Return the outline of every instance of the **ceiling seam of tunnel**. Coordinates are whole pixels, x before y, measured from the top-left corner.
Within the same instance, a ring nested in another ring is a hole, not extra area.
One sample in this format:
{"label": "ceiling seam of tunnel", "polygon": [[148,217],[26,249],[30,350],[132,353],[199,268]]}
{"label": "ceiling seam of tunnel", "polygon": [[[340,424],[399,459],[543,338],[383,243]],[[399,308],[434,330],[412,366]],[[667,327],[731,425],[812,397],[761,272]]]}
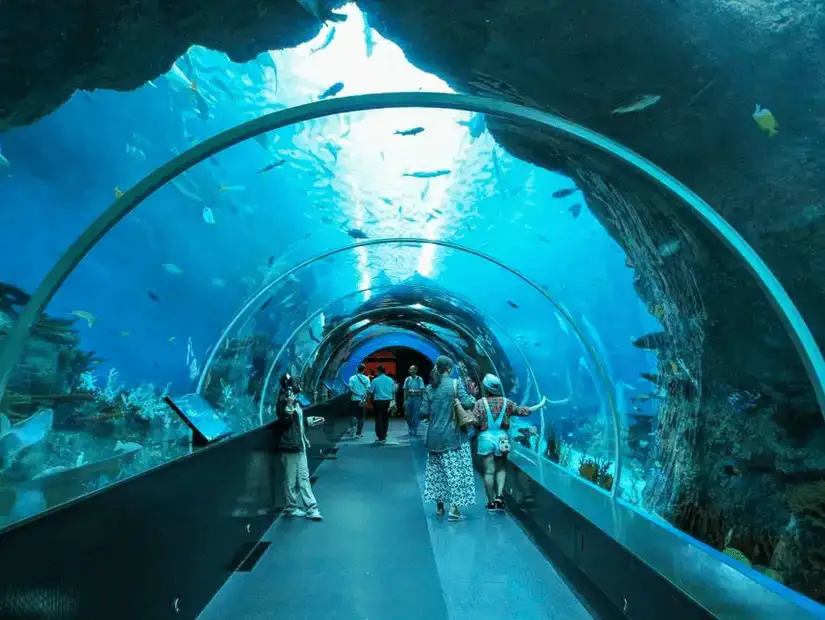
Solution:
{"label": "ceiling seam of tunnel", "polygon": [[[331,340],[333,335],[339,330],[349,326],[345,324],[338,327],[329,334],[315,347],[310,355],[310,359],[314,357],[320,349],[322,347]],[[457,323],[450,320],[439,317],[455,329],[460,334],[467,338],[472,339],[472,335],[468,330]],[[356,319],[356,322],[374,314],[378,314],[386,309],[378,308],[380,309],[373,309],[356,314],[350,319]],[[498,373],[497,367],[493,361],[492,357],[483,345],[476,343],[484,356],[489,362],[492,368]],[[433,311],[421,312],[426,316],[434,316],[437,314]],[[305,371],[309,359],[302,364],[302,371]],[[352,333],[356,334],[367,329],[366,325],[362,330]],[[403,323],[409,321],[399,321]],[[392,323],[387,324],[392,326]]]}
{"label": "ceiling seam of tunnel", "polygon": [[[313,359],[317,352],[328,342],[343,329],[345,329],[355,322],[371,316],[386,312],[386,308],[374,308],[351,316],[349,323],[344,323],[336,327],[320,341],[313,350],[308,359],[302,365],[299,376],[303,376],[310,359]],[[439,319],[451,326],[461,334],[466,337],[472,340],[472,335],[468,330],[452,320],[439,316],[433,311],[428,311],[420,310],[421,314],[425,316],[438,316]],[[259,414],[262,418],[266,402],[266,391],[274,369],[275,361],[273,361],[264,383],[261,396],[259,408]],[[490,355],[482,345],[476,342],[476,344],[482,352],[498,376],[498,370]]]}
{"label": "ceiling seam of tunnel", "polygon": [[[779,314],[803,362],[817,397],[821,413],[825,419],[825,360],[806,322],[770,268],[735,229],[694,192],[651,162],[619,144],[593,131],[548,113],[511,102],[469,95],[417,92],[380,93],[322,100],[270,113],[224,131],[187,150],[146,176],[98,217],[79,235],[44,278],[7,334],[5,345],[0,351],[0,399],[4,396],[11,370],[18,363],[28,336],[49,302],[77,265],[109,230],[156,190],[180,174],[217,153],[254,136],[290,125],[335,114],[390,108],[427,108],[456,109],[497,116],[512,120],[529,121],[558,131],[599,149],[633,166],[676,195],[732,250],[742,258]],[[617,461],[617,479],[620,472],[619,428],[614,423]],[[615,422],[619,418],[611,389],[607,391]],[[598,361],[594,360],[603,380],[611,386]],[[559,308],[559,312],[567,318],[567,313]],[[578,336],[584,336],[573,326]]]}
{"label": "ceiling seam of tunnel", "polygon": [[[455,299],[475,308],[480,313],[485,317],[494,323],[513,344],[524,362],[530,379],[536,387],[539,400],[541,399],[541,389],[531,364],[523,349],[519,344],[516,338],[511,335],[501,322],[496,319],[489,313],[477,307],[463,297],[451,294],[450,295]],[[496,376],[500,376],[498,370],[493,363],[489,355],[482,347],[482,350],[491,362],[491,366],[494,368]],[[416,285],[416,288],[429,291],[438,290],[431,287]],[[311,355],[309,355],[311,360],[322,347],[320,342]],[[542,412],[542,432],[544,429],[544,415]],[[309,360],[301,366],[305,368]],[[476,375],[480,383],[481,377]],[[476,342],[479,347],[480,345]]]}
{"label": "ceiling seam of tunnel", "polygon": [[[403,320],[395,322],[389,322],[385,325],[396,328],[405,332],[418,333],[411,327],[405,327],[400,325],[404,325],[409,321]],[[491,356],[483,346],[476,343],[482,354],[487,360],[496,374],[498,374],[498,370]],[[332,338],[325,339],[315,347],[311,353],[310,357],[314,357],[322,347]],[[460,334],[466,337],[470,337],[469,332],[462,332],[460,327],[453,323],[453,327],[458,330]],[[363,328],[353,333],[353,335],[357,335],[370,328],[365,325]],[[380,336],[376,336],[371,338],[367,338],[363,343],[367,344],[373,340],[380,338]],[[333,354],[339,350],[343,343],[339,343],[333,347]],[[481,377],[478,373],[474,371],[477,380],[480,384]],[[304,372],[307,366],[307,361],[302,366],[302,372]],[[460,353],[460,349],[456,348],[456,357]],[[451,345],[448,343],[443,343],[448,349]],[[324,369],[329,365],[326,362]],[[417,322],[410,322],[414,324]]]}
{"label": "ceiling seam of tunnel", "polygon": [[[263,403],[263,394],[267,393],[272,374],[279,359],[285,349],[293,339],[297,337],[298,332],[304,329],[312,320],[332,306],[347,298],[361,294],[367,291],[384,289],[393,287],[391,286],[383,286],[369,287],[349,293],[330,302],[312,314],[299,324],[286,340],[276,355],[266,375],[262,389],[262,394],[261,403]],[[259,419],[262,420],[264,408],[262,404],[259,407]],[[310,356],[311,359],[317,350],[317,347]],[[303,370],[299,376],[303,377]],[[339,326],[332,331],[337,330]],[[321,343],[317,345],[320,347]]]}
{"label": "ceiling seam of tunnel", "polygon": [[[539,400],[541,397],[540,388],[531,364],[523,349],[518,342],[517,338],[513,337],[502,323],[488,312],[476,306],[464,297],[450,293],[449,294],[452,298],[473,308],[500,329],[503,333],[513,344],[521,357],[524,361],[528,374],[535,385],[538,392]],[[439,291],[436,288],[422,285],[415,285],[415,289],[434,292]],[[397,306],[391,309],[399,308],[403,306]]]}
{"label": "ceiling seam of tunnel", "polygon": [[[276,365],[287,346],[310,322],[335,304],[348,298],[370,291],[395,288],[395,285],[386,285],[366,288],[351,292],[330,302],[309,316],[292,332],[274,358],[264,382],[262,393],[267,390]],[[498,327],[513,344],[524,361],[529,376],[536,388],[539,399],[541,398],[541,390],[531,364],[524,351],[518,342],[500,322],[487,312],[477,307],[463,297],[449,293],[451,297],[458,301],[471,306]],[[322,346],[323,340],[314,350],[307,361],[302,365],[302,371],[299,376],[303,377],[303,370],[311,358],[312,360]],[[433,287],[415,285],[414,289],[433,292],[439,292]],[[262,404],[259,408],[259,417],[263,420],[263,407]],[[402,308],[405,306],[396,306],[388,309]],[[542,415],[542,428],[544,425],[544,420]],[[334,330],[346,325],[342,324]],[[263,395],[260,402],[263,403]]]}

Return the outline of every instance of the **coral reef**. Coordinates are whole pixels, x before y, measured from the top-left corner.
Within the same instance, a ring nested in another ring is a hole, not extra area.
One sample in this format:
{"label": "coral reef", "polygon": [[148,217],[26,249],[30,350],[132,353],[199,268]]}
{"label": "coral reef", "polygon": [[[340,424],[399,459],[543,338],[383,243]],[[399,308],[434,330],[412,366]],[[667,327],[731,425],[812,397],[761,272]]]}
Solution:
{"label": "coral reef", "polygon": [[[94,352],[86,352],[79,349],[80,339],[79,333],[74,327],[76,320],[56,318],[44,313],[35,325],[25,346],[21,361],[12,371],[6,392],[0,405],[0,410],[13,419],[22,419],[32,414],[40,407],[51,407],[88,400],[88,396],[74,393],[77,380],[82,374],[95,368],[102,360],[96,357]],[[22,305],[28,302],[29,295],[16,286],[6,283],[0,283],[0,344],[4,339],[8,329],[19,314]]]}

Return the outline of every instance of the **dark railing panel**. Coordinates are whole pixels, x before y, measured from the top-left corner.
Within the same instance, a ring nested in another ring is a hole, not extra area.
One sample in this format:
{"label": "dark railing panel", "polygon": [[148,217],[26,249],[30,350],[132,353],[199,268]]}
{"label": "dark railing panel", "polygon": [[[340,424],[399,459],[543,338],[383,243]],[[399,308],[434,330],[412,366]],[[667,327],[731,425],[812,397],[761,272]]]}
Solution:
{"label": "dark railing panel", "polygon": [[[0,617],[4,620],[100,620],[195,619],[242,560],[244,551],[251,549],[276,519],[283,504],[281,463],[275,451],[276,433],[267,426],[208,447],[11,528],[0,535]],[[308,414],[325,416],[328,424],[310,431],[313,457],[328,455],[347,428],[346,397],[339,397],[307,409]],[[323,458],[310,458],[310,469],[314,473]],[[277,553],[275,546],[266,552]]]}

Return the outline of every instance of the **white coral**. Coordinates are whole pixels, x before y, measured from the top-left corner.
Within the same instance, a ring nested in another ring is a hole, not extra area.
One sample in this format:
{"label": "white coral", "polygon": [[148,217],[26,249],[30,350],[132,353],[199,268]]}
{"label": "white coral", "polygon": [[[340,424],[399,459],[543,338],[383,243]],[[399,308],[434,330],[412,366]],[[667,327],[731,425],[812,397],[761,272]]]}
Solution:
{"label": "white coral", "polygon": [[80,374],[78,381],[78,385],[79,389],[85,392],[93,393],[97,391],[97,377],[92,373],[88,372],[84,372]]}
{"label": "white coral", "polygon": [[171,384],[167,384],[163,390],[159,395],[153,383],[142,382],[138,387],[133,390],[121,394],[121,399],[124,405],[128,408],[137,410],[136,415],[141,418],[149,420],[159,417],[168,416],[169,410],[163,399],[168,393],[168,389]]}
{"label": "white coral", "polygon": [[107,381],[102,393],[104,399],[109,403],[113,403],[124,387],[119,381],[119,373],[114,367],[109,370],[107,377]]}

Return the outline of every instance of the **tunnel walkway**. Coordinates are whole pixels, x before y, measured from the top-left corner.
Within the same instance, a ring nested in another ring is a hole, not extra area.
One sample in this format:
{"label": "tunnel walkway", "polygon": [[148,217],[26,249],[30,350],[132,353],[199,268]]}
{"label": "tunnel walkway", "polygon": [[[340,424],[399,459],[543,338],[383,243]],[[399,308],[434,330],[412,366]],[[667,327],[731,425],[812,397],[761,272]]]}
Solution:
{"label": "tunnel walkway", "polygon": [[435,506],[423,504],[421,497],[426,457],[422,439],[403,439],[404,424],[394,421],[390,434],[390,445],[373,447],[371,429],[367,427],[363,441],[343,442],[337,460],[326,461],[318,471],[314,489],[325,520],[319,523],[280,517],[263,538],[272,543],[251,572],[235,573],[200,615],[201,620],[343,619],[348,620],[419,619],[454,620],[513,617],[523,620],[587,620],[591,618],[558,574],[508,514],[486,514],[480,479],[478,485],[478,505],[466,511],[468,519],[454,524],[434,515]]}

